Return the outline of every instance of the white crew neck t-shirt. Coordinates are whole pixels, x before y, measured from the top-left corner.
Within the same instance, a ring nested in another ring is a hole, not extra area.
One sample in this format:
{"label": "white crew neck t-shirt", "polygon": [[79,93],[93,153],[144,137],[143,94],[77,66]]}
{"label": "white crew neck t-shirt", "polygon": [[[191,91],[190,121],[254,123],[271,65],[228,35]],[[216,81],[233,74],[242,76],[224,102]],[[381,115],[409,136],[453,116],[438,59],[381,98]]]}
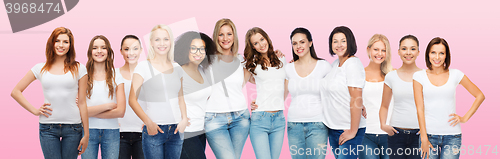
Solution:
{"label": "white crew neck t-shirt", "polygon": [[163,73],[159,71],[151,65],[147,59],[138,63],[134,71],[134,74],[139,74],[144,80],[140,92],[138,100],[140,105],[144,108],[146,113],[151,120],[159,125],[178,124],[181,120],[181,112],[180,112],[178,95],[181,88],[181,79],[183,76],[183,69],[176,63],[172,63],[173,67],[173,71],[170,73]]}
{"label": "white crew neck t-shirt", "polygon": [[120,72],[120,68],[115,68],[115,73],[116,71],[115,77],[118,79],[122,79],[123,84],[124,82],[124,87],[126,99],[126,110],[123,118],[118,118],[118,120],[120,127],[120,132],[142,132],[142,129],[143,121],[138,117],[130,106],[129,101],[129,97],[131,86],[131,80],[128,80],[124,78]]}
{"label": "white crew neck t-shirt", "polygon": [[[383,92],[384,86],[384,82],[371,82],[365,81],[365,85],[363,88],[362,96],[363,98],[363,105],[365,106],[367,114],[366,123],[366,132],[364,133],[373,134],[387,134],[385,131],[381,130],[380,126],[380,122],[379,113],[382,101]],[[386,122],[389,126],[392,113],[393,105],[393,100],[391,100],[388,111],[388,116]]]}
{"label": "white crew neck t-shirt", "polygon": [[256,75],[253,75],[255,79],[257,94],[256,101],[256,105],[258,105],[258,109],[255,109],[254,112],[261,111],[271,111],[284,110],[284,87],[285,89],[284,83],[286,76],[286,72],[284,68],[286,65],[285,57],[279,58],[282,64],[282,67],[278,69],[278,67],[267,67],[267,70],[263,70],[260,64],[256,66],[255,71]]}
{"label": "white crew neck t-shirt", "polygon": [[78,63],[78,71],[74,78],[70,71],[62,75],[56,75],[52,74],[48,71],[41,72],[42,68],[46,63],[39,63],[34,66],[31,70],[34,75],[41,83],[43,91],[44,99],[44,103],[50,103],[51,105],[47,107],[53,108],[52,114],[48,118],[43,115],[39,115],[39,123],[44,124],[77,124],[81,123],[81,118],[79,108],[76,103],[76,98],[78,94],[78,80],[88,73],[84,65]]}
{"label": "white crew neck t-shirt", "polygon": [[247,102],[246,98],[243,93],[244,77],[243,57],[240,55],[234,58],[232,62],[228,63],[222,60],[219,60],[217,55],[209,69],[211,73],[212,83],[212,92],[208,101],[206,112],[217,113],[223,113],[239,111],[243,110],[248,109]]}
{"label": "white crew neck t-shirt", "polygon": [[321,103],[322,99],[320,93],[320,82],[331,69],[331,65],[327,61],[323,60],[317,60],[316,65],[311,73],[305,77],[302,77],[297,74],[294,63],[290,63],[285,66],[286,76],[288,80],[288,90],[292,97],[288,112],[288,122],[323,122],[324,118],[323,113],[323,107]]}
{"label": "white crew neck t-shirt", "polygon": [[456,113],[456,88],[464,76],[464,73],[456,69],[449,69],[449,74],[448,81],[444,85],[440,86],[436,86],[431,83],[427,75],[426,70],[422,70],[417,72],[413,74],[413,79],[421,84],[423,88],[424,105],[425,111],[426,129],[428,134],[439,135],[452,135],[461,134],[461,128],[460,123],[455,126],[450,126],[450,122],[447,121],[453,117],[448,115]]}
{"label": "white crew neck t-shirt", "polygon": [[186,104],[187,116],[190,120],[190,125],[186,127],[185,132],[193,132],[200,131],[204,130],[204,119],[207,106],[208,99],[212,93],[211,82],[209,77],[207,76],[208,70],[204,70],[201,68],[198,69],[203,79],[203,83],[199,83],[192,78],[184,70],[183,81],[183,87],[184,99]]}
{"label": "white crew neck t-shirt", "polygon": [[[115,71],[115,81],[116,85],[113,86],[115,90],[115,92],[113,92],[112,96],[109,96],[109,89],[107,83],[106,85],[106,80],[96,81],[95,79],[93,82],[93,87],[91,91],[92,93],[90,97],[91,98],[86,98],[87,106],[88,107],[90,107],[108,103],[116,103],[116,92],[117,86],[123,83],[123,80],[117,76],[116,75],[116,69]],[[93,117],[89,117],[89,128],[94,129],[119,129],[119,127],[118,118],[115,118],[105,119]]]}
{"label": "white crew neck t-shirt", "polygon": [[[331,71],[327,74],[322,82],[321,92],[321,96],[324,107],[325,121],[325,125],[331,129],[335,129],[340,130],[350,129],[351,124],[351,120],[350,105],[351,97],[349,92],[348,87],[352,87],[363,88],[365,83],[365,73],[364,68],[359,58],[355,57],[349,57],[340,68],[338,59],[333,62]],[[366,125],[365,118],[360,115],[360,119],[359,128],[364,128]]]}
{"label": "white crew neck t-shirt", "polygon": [[414,97],[413,90],[413,82],[407,82],[402,80],[398,75],[396,70],[388,73],[386,76],[384,81],[386,85],[392,89],[393,99],[394,106],[392,116],[390,122],[391,126],[400,128],[413,129],[419,129],[417,114]]}

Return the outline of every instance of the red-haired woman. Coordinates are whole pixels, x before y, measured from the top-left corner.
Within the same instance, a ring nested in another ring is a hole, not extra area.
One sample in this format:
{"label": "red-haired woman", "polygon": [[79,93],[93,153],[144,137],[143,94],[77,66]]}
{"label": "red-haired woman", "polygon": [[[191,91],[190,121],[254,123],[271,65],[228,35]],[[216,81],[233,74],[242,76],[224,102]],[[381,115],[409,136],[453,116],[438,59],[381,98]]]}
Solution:
{"label": "red-haired woman", "polygon": [[[11,96],[24,108],[34,115],[39,117],[39,136],[43,154],[45,158],[58,159],[65,159],[76,158],[85,151],[88,143],[89,137],[87,105],[85,100],[80,100],[75,104],[76,98],[85,99],[85,93],[87,85],[87,72],[84,66],[75,61],[74,37],[72,33],[68,28],[60,27],[54,30],[47,41],[46,50],[46,62],[37,64],[21,79],[12,91]],[[44,103],[41,107],[36,108],[23,96],[22,92],[36,79],[40,80],[43,89]]]}

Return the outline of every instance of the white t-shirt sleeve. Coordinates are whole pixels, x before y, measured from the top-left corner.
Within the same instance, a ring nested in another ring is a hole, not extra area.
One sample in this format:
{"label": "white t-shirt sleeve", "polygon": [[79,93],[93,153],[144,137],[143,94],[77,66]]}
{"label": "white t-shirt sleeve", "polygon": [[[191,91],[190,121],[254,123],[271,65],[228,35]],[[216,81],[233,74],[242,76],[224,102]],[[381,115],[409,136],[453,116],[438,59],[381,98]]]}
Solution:
{"label": "white t-shirt sleeve", "polygon": [[320,68],[322,77],[326,76],[326,74],[327,74],[331,71],[332,67],[332,66],[328,61],[324,60],[318,60],[319,63],[320,61],[319,65],[320,63]]}
{"label": "white t-shirt sleeve", "polygon": [[365,73],[364,68],[361,62],[358,58],[357,58],[350,60],[348,64],[346,61],[346,74],[347,86],[350,87],[354,87],[363,88],[365,83]]}
{"label": "white t-shirt sleeve", "polygon": [[115,76],[114,76],[115,78],[115,82],[117,86],[125,82],[122,76],[118,74],[120,74],[120,73],[119,69],[115,69]]}
{"label": "white t-shirt sleeve", "polygon": [[423,85],[423,80],[424,82],[425,78],[423,75],[425,75],[422,73],[426,73],[426,70],[420,70],[422,71],[418,71],[413,74],[413,80],[417,81],[418,82],[422,85]]}
{"label": "white t-shirt sleeve", "polygon": [[280,60],[282,64],[282,68],[284,68],[285,67],[287,63],[285,57],[282,57],[278,59]]}
{"label": "white t-shirt sleeve", "polygon": [[36,78],[36,79],[40,80],[41,74],[40,75],[41,71],[41,70],[44,65],[44,63],[41,63],[37,64],[31,68],[32,73],[33,73]]}
{"label": "white t-shirt sleeve", "polygon": [[138,74],[139,75],[144,79],[149,76],[146,76],[146,74],[151,74],[149,69],[148,62],[146,61],[141,61],[143,62],[139,62],[134,71],[134,74]]}
{"label": "white t-shirt sleeve", "polygon": [[388,73],[387,74],[385,77],[384,81],[385,85],[386,85],[392,89],[392,75],[397,72],[394,72],[397,70],[393,70],[395,71],[392,71]]}
{"label": "white t-shirt sleeve", "polygon": [[455,70],[455,73],[456,77],[455,75],[456,81],[457,83],[454,85],[459,85],[461,81],[465,75],[463,72],[457,69],[453,69],[454,72]]}
{"label": "white t-shirt sleeve", "polygon": [[80,79],[87,74],[87,71],[85,65],[81,64],[81,63],[78,64],[79,66],[78,72],[79,70],[78,75],[79,76],[78,79]]}

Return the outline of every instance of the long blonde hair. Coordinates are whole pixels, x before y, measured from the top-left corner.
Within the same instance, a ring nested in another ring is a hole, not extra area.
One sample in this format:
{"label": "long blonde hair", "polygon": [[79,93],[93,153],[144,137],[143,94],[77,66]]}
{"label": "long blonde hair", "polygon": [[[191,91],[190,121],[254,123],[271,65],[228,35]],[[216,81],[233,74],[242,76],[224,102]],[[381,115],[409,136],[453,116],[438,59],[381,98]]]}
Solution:
{"label": "long blonde hair", "polygon": [[159,29],[162,29],[166,31],[169,35],[169,40],[171,44],[170,45],[170,49],[167,55],[167,59],[169,62],[173,62],[174,56],[174,45],[175,47],[174,40],[175,42],[174,36],[169,26],[163,24],[159,24],[159,25],[154,26],[150,34],[150,42],[148,48],[149,48],[147,56],[147,60],[151,60],[155,58],[155,53],[153,48],[151,44],[151,41],[153,36],[153,32]]}
{"label": "long blonde hair", "polygon": [[372,36],[368,42],[367,51],[368,56],[370,59],[370,55],[369,50],[373,45],[375,43],[379,41],[383,42],[386,48],[386,57],[384,61],[381,64],[380,68],[384,76],[388,73],[393,70],[393,68],[391,64],[391,52],[390,45],[389,41],[387,37],[381,34],[376,34]]}
{"label": "long blonde hair", "polygon": [[216,46],[217,52],[217,54],[221,54],[223,51],[222,52],[222,48],[219,44],[218,35],[222,26],[227,25],[231,27],[233,32],[233,44],[231,50],[234,56],[236,56],[238,53],[238,44],[239,42],[237,32],[235,25],[230,19],[224,18],[217,21],[215,26],[212,39],[213,39]]}

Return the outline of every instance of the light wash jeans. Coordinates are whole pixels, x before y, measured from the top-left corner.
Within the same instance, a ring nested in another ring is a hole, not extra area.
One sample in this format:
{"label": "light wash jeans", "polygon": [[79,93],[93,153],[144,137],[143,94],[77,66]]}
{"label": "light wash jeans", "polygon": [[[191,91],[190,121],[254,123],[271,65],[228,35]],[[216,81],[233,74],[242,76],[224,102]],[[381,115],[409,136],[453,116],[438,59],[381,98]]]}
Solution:
{"label": "light wash jeans", "polygon": [[253,112],[251,118],[250,137],[255,154],[257,159],[279,159],[282,147],[286,123],[285,117],[282,110],[275,113],[271,113],[263,111]]}
{"label": "light wash jeans", "polygon": [[328,128],[321,122],[288,122],[287,131],[288,129],[288,136],[289,148],[292,159],[324,159],[328,149],[327,145],[328,139]]}
{"label": "light wash jeans", "polygon": [[82,140],[83,129],[82,124],[43,124],[39,123],[39,134],[40,142],[44,158],[49,159],[77,159],[79,153],[78,148],[81,138]]}
{"label": "light wash jeans", "polygon": [[[459,159],[460,155],[460,150],[461,146],[462,136],[461,134],[453,135],[436,135],[428,134],[428,138],[430,142],[435,149],[437,151],[430,150],[429,153],[430,154],[429,159]],[[419,140],[420,145],[421,145],[421,141]]]}
{"label": "light wash jeans", "polygon": [[89,141],[88,146],[85,152],[82,154],[81,158],[84,159],[96,159],[98,158],[99,146],[100,144],[101,150],[101,158],[104,159],[118,159],[119,155],[120,143],[120,134],[119,129],[89,129]]}
{"label": "light wash jeans", "polygon": [[250,115],[247,109],[244,110],[224,113],[213,113],[207,112],[205,118],[205,128],[207,140],[217,159],[238,159],[240,158],[246,141],[248,137],[250,125]]}

